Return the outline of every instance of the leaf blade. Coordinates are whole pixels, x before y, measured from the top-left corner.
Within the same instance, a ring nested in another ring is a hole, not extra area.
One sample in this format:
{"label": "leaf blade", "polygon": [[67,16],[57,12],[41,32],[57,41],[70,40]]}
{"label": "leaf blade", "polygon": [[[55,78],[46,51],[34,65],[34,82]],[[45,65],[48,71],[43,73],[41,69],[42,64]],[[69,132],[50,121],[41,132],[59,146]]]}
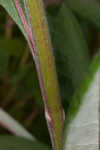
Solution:
{"label": "leaf blade", "polygon": [[100,5],[97,1],[93,0],[83,0],[85,1],[79,0],[75,0],[77,1],[71,0],[66,0],[66,4],[69,8],[73,9],[71,10],[73,11],[77,14],[82,18],[85,19],[91,23],[92,23],[98,28],[100,28],[100,16],[97,14],[100,14]]}
{"label": "leaf blade", "polygon": [[[73,99],[72,105],[71,106],[67,115],[65,131],[65,138],[63,150],[69,149],[68,150],[75,148],[73,149],[80,149],[85,150],[85,149],[89,150],[95,148],[93,149],[97,149],[98,147],[99,125],[99,116],[98,109],[100,94],[99,96],[100,84],[99,86],[100,80],[100,52],[99,54],[94,60],[91,65],[89,74],[88,75],[82,85],[80,89],[76,94]],[[72,132],[74,128],[74,132],[72,134]]]}
{"label": "leaf blade", "polygon": [[0,4],[3,8],[4,6],[4,8],[12,18],[19,27],[24,35],[26,39],[28,39],[27,36],[26,32],[23,25],[20,17],[16,8],[15,3],[14,5],[14,0],[7,0],[3,1],[5,0],[0,0]]}
{"label": "leaf blade", "polygon": [[7,129],[16,135],[28,138],[29,139],[34,140],[34,137],[20,124],[9,115],[2,109],[0,107],[0,124]]}
{"label": "leaf blade", "polygon": [[0,136],[0,148],[3,150],[12,150],[10,149],[17,150],[21,149],[28,150],[49,150],[49,148],[45,145],[39,142],[35,141],[28,140],[20,137],[6,135],[4,136]]}

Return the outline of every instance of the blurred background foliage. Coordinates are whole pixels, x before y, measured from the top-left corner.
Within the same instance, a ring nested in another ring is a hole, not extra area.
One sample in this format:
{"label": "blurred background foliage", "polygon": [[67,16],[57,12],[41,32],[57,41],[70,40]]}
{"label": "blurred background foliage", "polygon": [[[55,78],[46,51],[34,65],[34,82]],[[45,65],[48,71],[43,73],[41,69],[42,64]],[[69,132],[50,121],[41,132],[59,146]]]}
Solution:
{"label": "blurred background foliage", "polygon": [[[10,114],[17,120],[21,123],[40,140],[47,143],[49,142],[49,136],[46,123],[44,116],[43,105],[39,84],[35,67],[29,48],[22,34],[11,18],[8,15],[3,8],[0,7],[0,107],[4,108]],[[0,129],[0,133],[7,132],[1,128]]]}
{"label": "blurred background foliage", "polygon": [[[49,135],[44,115],[43,104],[39,84],[35,67],[29,48],[22,34],[16,25],[13,21],[8,15],[2,7],[0,7],[0,107],[4,108],[8,112],[17,120],[21,123],[32,133],[41,141],[45,143],[50,144]],[[79,62],[83,59],[78,53],[73,53],[73,46],[68,38],[68,28],[66,31],[66,26],[64,26],[64,21],[68,22],[68,20],[64,20],[64,16],[59,15],[60,4],[58,5],[48,5],[49,1],[46,1],[46,10],[51,36],[52,41],[54,50],[55,61],[57,70],[58,79],[60,87],[62,102],[66,113],[67,113],[67,109],[71,102],[72,97],[75,92],[79,87],[82,79],[85,78],[83,74],[87,72],[89,64],[97,51],[100,47],[100,32],[96,30],[93,26],[82,20],[75,14],[74,15],[77,19],[81,29],[83,35],[83,39],[86,41],[88,49],[87,50],[87,54],[88,58],[85,58],[83,63]],[[7,133],[4,129],[0,128],[0,133]],[[79,72],[79,66],[82,70]],[[69,59],[68,55],[72,56]],[[54,1],[59,3],[60,1]],[[72,70],[68,69],[72,67]],[[81,66],[76,65],[81,64]],[[76,60],[80,60],[78,62]],[[84,64],[86,64],[85,66],[84,68]]]}

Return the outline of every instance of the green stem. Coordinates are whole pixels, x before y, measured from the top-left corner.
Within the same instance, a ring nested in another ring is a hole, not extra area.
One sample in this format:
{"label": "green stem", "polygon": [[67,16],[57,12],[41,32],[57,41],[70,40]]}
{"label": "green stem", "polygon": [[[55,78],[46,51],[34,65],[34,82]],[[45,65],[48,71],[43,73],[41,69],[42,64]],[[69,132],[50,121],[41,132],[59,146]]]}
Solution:
{"label": "green stem", "polygon": [[60,98],[59,89],[56,72],[53,55],[51,42],[46,19],[44,9],[42,0],[25,0],[25,5],[28,17],[28,20],[30,24],[33,38],[34,40],[35,45],[34,50],[34,58],[37,70],[40,83],[41,90],[44,102],[45,108],[46,119],[47,121],[50,134],[54,150],[61,150],[62,144],[62,139],[63,121],[63,112]]}

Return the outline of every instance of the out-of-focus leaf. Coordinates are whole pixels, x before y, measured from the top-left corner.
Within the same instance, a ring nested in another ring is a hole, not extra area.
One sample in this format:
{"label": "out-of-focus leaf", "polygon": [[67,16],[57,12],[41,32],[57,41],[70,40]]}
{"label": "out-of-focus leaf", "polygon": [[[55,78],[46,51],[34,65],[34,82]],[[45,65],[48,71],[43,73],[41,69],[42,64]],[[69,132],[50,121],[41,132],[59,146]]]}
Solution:
{"label": "out-of-focus leaf", "polygon": [[[30,67],[24,78],[20,83],[20,87],[24,90],[21,91],[25,92],[23,94],[24,97],[25,93],[28,95],[32,95],[34,98],[37,104],[42,105],[40,104],[44,105],[43,104],[41,93],[38,79],[36,71],[34,64],[31,69]],[[29,78],[30,79],[27,78],[28,76]]]}
{"label": "out-of-focus leaf", "polygon": [[0,37],[0,49],[2,49],[2,52],[3,50],[6,55],[16,56],[20,56],[23,52],[25,49],[25,42],[21,39],[13,38],[15,39],[7,39],[3,37]]}
{"label": "out-of-focus leaf", "polygon": [[35,141],[33,141],[22,138],[14,136],[9,136],[5,135],[7,136],[0,136],[0,149],[3,150],[12,150],[10,149],[15,150],[22,150],[20,149],[25,150],[50,150],[47,146],[39,142]]}
{"label": "out-of-focus leaf", "polygon": [[[8,114],[2,109],[0,109],[0,125],[1,125],[13,133],[19,136],[25,137],[25,138],[29,139],[34,140],[34,137],[27,131],[26,130],[24,127],[15,120]],[[1,148],[1,144],[0,142],[0,146]]]}
{"label": "out-of-focus leaf", "polygon": [[0,48],[0,76],[2,76],[6,73],[8,69],[9,59],[9,55],[8,55],[3,51],[1,47]]}
{"label": "out-of-focus leaf", "polygon": [[64,0],[66,1],[66,5],[68,6],[76,13],[82,18],[86,19],[87,21],[92,22],[95,26],[96,24],[96,27],[100,28],[100,15],[97,14],[100,14],[100,6],[99,2],[98,2],[95,0]]}
{"label": "out-of-focus leaf", "polygon": [[25,65],[21,68],[19,65],[18,67],[12,75],[9,81],[9,83],[13,85],[14,84],[21,81],[22,80],[23,80],[30,70],[30,65],[28,64],[23,64]]}
{"label": "out-of-focus leaf", "polygon": [[31,65],[25,64],[23,68],[18,68],[18,71],[15,73],[13,75],[9,81],[9,82],[12,86],[18,82],[18,87],[14,96],[15,96],[17,100],[20,99],[27,99],[28,96],[29,98],[29,95],[34,97],[32,98],[34,98],[36,103],[40,105],[43,104],[41,93],[39,85],[39,83],[36,71],[34,64]]}
{"label": "out-of-focus leaf", "polygon": [[2,9],[0,5],[0,20],[3,20],[1,21],[0,22],[0,35],[3,35],[4,33],[5,20],[5,11],[3,11],[3,7]]}
{"label": "out-of-focus leaf", "polygon": [[66,117],[66,126],[65,133],[64,150],[95,150],[93,149],[97,150],[99,142],[98,143],[99,135],[99,112],[98,107],[99,109],[100,93],[100,52],[96,57],[92,63],[89,74],[87,75],[85,80],[79,90],[76,94],[73,99],[72,104]]}
{"label": "out-of-focus leaf", "polygon": [[[63,99],[65,99],[68,104],[70,99],[71,101],[71,96],[73,95],[73,91],[78,87],[79,87],[81,81],[84,77],[84,74],[87,72],[89,64],[89,59],[87,45],[86,41],[82,32],[81,29],[80,25],[76,18],[68,8],[67,8],[63,3],[62,8],[58,8],[58,14],[57,12],[57,8],[55,11],[55,7],[53,10],[49,8],[47,12],[48,12],[48,18],[51,31],[53,45],[54,47],[55,59],[57,67],[58,76],[60,84],[61,90],[61,94],[63,94]],[[66,91],[68,91],[68,95],[67,93]]]}
{"label": "out-of-focus leaf", "polygon": [[0,0],[0,5],[3,6],[12,18],[19,27],[24,35],[27,40],[27,35],[22,22],[20,17],[17,11],[16,7],[14,3],[14,0]]}

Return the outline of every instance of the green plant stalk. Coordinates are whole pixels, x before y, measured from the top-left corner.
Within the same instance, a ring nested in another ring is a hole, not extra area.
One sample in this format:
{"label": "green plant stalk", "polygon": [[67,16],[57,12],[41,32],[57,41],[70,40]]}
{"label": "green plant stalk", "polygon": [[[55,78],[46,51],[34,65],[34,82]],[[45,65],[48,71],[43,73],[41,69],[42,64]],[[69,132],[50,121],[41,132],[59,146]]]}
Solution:
{"label": "green plant stalk", "polygon": [[55,67],[53,54],[51,42],[49,33],[46,19],[44,9],[42,0],[25,0],[25,5],[28,18],[31,28],[32,33],[34,40],[35,45],[34,50],[34,58],[37,69],[39,79],[40,83],[41,90],[44,102],[45,108],[46,119],[47,121],[53,147],[56,150],[61,150],[62,144],[62,139],[63,121],[63,112],[61,103],[60,98],[59,88],[57,78],[56,71]]}

